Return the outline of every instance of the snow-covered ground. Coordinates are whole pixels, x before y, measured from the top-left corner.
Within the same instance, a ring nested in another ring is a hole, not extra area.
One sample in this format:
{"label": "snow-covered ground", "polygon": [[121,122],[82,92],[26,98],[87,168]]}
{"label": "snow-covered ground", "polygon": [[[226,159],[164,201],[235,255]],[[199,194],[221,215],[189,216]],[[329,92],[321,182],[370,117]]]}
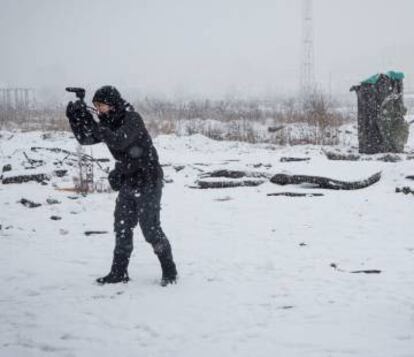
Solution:
{"label": "snow-covered ground", "polygon": [[[322,147],[310,146],[281,147],[213,141],[196,134],[189,137],[161,136],[155,140],[167,179],[163,195],[162,225],[172,244],[180,276],[178,284],[165,288],[159,287],[160,268],[150,246],[144,241],[138,227],[135,231],[135,247],[130,266],[131,283],[100,287],[93,281],[109,271],[114,240],[111,232],[115,193],[96,193],[83,197],[57,189],[70,187],[77,167],[68,167],[70,174],[63,178],[53,177],[48,185],[33,183],[0,185],[0,356],[119,356],[190,357],[233,356],[332,357],[349,356],[372,357],[414,357],[414,196],[395,192],[395,187],[411,186],[405,176],[414,174],[414,160],[408,160],[409,155],[401,155],[402,161],[394,163],[376,161],[327,161]],[[311,174],[347,180],[357,180],[379,171],[383,173],[380,183],[359,191],[332,191],[291,186],[283,187],[267,182],[260,186],[205,190],[191,188],[201,172],[227,168],[271,173]],[[29,150],[32,146],[55,147],[76,151],[76,141],[67,134],[54,134],[44,141],[41,133],[20,133],[0,132],[1,165],[12,164],[12,171],[4,174],[53,171],[53,161],[61,154]],[[285,191],[325,193],[323,197],[273,197],[266,194]],[[44,165],[31,171],[22,168],[27,160],[24,153],[32,159],[45,160]],[[309,162],[279,162],[282,156],[311,157]],[[99,145],[92,148],[95,158],[110,157],[105,147]],[[43,204],[36,208],[28,208],[19,203],[21,197]],[[381,274],[351,273],[351,271],[379,269]],[[87,230],[109,231],[107,234],[85,236]],[[412,135],[406,151],[413,152],[414,139]],[[59,204],[47,204],[47,198],[59,200]],[[50,216],[60,216],[62,220],[51,220]]]}

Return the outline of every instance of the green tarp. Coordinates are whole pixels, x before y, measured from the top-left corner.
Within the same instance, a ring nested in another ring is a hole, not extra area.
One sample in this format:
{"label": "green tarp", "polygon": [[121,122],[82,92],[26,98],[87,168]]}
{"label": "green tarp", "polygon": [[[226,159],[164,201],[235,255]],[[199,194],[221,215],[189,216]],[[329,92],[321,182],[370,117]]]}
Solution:
{"label": "green tarp", "polygon": [[[389,71],[382,75],[384,75],[388,77],[393,80],[401,80],[405,78],[405,76],[403,72],[391,71]],[[361,82],[361,84],[371,84],[375,85],[379,79],[381,75],[382,74],[378,73]]]}

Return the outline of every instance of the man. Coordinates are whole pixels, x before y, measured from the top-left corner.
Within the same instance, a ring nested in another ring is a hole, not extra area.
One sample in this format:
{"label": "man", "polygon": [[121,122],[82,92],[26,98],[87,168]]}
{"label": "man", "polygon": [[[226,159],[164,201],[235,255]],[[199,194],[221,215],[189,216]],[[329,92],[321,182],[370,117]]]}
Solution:
{"label": "man", "polygon": [[93,103],[98,113],[99,123],[96,122],[83,101],[69,102],[66,113],[75,137],[81,145],[90,145],[102,142],[106,144],[116,161],[115,167],[109,174],[108,179],[113,190],[119,191],[114,214],[115,219],[114,228],[116,239],[112,266],[108,275],[97,279],[100,284],[127,282],[129,278],[127,270],[133,246],[133,229],[139,224],[145,239],[151,245],[161,264],[162,274],[161,285],[165,286],[176,282],[177,272],[173,258],[170,244],[160,225],[160,200],[161,202],[163,172],[158,159],[158,155],[141,117],[121,96],[117,89],[112,86],[105,86],[97,90],[93,98]]}

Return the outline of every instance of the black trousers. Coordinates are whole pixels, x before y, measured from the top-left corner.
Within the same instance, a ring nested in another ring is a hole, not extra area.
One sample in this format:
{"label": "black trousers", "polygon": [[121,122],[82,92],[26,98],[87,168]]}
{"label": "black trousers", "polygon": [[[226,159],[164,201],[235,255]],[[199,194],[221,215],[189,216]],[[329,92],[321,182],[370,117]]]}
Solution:
{"label": "black trousers", "polygon": [[115,220],[114,227],[116,238],[114,254],[129,258],[133,250],[133,229],[139,224],[145,240],[153,246],[154,252],[158,255],[164,252],[171,251],[169,242],[161,227],[160,220],[161,199],[163,182],[160,179],[154,184],[144,186],[139,188],[135,188],[126,183],[122,185],[117,198],[114,216]]}

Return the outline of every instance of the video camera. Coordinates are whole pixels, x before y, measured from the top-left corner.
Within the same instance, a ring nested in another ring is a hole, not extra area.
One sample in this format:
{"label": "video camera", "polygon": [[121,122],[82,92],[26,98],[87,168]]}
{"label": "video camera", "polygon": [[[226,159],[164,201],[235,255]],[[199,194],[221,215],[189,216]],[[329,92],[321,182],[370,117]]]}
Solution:
{"label": "video camera", "polygon": [[96,114],[97,112],[95,108],[87,105],[84,100],[86,91],[85,90],[84,88],[78,87],[66,87],[65,90],[72,93],[75,93],[76,97],[78,98],[81,104],[85,108],[89,109],[91,112]]}
{"label": "video camera", "polygon": [[65,87],[66,91],[70,92],[75,93],[76,97],[80,99],[83,103],[85,96],[85,90],[84,88],[76,87]]}

